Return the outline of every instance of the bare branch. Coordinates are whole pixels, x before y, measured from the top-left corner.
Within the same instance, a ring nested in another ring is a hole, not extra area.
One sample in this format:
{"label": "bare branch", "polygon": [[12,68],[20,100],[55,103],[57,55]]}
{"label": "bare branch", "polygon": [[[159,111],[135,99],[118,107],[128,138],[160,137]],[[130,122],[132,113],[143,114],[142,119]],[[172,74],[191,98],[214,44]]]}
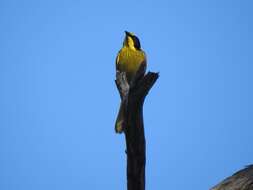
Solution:
{"label": "bare branch", "polygon": [[124,72],[120,73],[121,72],[117,73],[115,82],[125,108],[124,111],[124,130],[126,143],[127,163],[127,184],[128,190],[145,190],[145,174],[146,152],[146,147],[144,130],[143,119],[143,103],[147,94],[154,84],[159,77],[159,73],[150,72],[144,76],[145,70],[144,66],[142,66],[137,73],[135,78],[132,80],[130,86],[126,79],[126,75]]}

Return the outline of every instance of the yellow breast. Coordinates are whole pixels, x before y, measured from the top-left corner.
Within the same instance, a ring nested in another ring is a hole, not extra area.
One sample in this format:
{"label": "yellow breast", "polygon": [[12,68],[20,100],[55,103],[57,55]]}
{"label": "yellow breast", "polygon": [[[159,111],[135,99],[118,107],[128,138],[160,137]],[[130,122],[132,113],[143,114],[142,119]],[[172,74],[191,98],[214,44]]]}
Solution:
{"label": "yellow breast", "polygon": [[141,64],[142,64],[146,61],[146,57],[144,51],[132,49],[128,47],[124,47],[119,51],[116,62],[116,66],[117,70],[124,72],[126,72],[127,76],[127,78],[131,80],[134,75],[138,70]]}

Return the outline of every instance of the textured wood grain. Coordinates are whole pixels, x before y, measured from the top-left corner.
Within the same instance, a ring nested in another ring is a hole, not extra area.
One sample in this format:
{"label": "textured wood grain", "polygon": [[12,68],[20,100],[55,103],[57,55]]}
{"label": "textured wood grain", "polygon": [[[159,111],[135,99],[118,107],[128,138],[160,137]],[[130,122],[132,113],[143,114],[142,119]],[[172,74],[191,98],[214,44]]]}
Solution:
{"label": "textured wood grain", "polygon": [[250,165],[245,168],[237,172],[231,176],[227,178],[211,189],[212,190],[253,190],[253,165]]}

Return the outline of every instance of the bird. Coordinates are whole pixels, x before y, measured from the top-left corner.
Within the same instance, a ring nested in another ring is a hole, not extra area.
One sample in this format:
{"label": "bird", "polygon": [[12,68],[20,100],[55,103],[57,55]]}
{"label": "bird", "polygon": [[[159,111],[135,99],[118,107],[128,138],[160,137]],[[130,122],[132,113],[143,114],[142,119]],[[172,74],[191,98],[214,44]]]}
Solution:
{"label": "bird", "polygon": [[[132,85],[131,84],[136,74],[140,67],[141,65],[143,68],[143,74],[145,73],[147,65],[147,61],[145,52],[141,49],[141,46],[139,38],[133,33],[131,32],[125,31],[125,37],[123,42],[123,46],[119,51],[116,57],[116,72],[124,72],[126,73],[126,77],[128,84]],[[115,125],[115,132],[118,133],[122,133],[124,130],[124,104],[121,102],[120,108],[117,117]]]}

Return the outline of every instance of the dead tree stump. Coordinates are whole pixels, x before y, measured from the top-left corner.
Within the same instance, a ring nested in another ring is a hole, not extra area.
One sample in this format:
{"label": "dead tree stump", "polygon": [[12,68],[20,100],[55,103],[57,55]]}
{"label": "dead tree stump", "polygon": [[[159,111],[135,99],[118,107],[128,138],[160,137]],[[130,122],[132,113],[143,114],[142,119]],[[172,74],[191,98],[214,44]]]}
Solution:
{"label": "dead tree stump", "polygon": [[149,72],[144,76],[143,72],[145,68],[141,67],[137,73],[133,81],[129,85],[126,79],[126,74],[123,72],[117,72],[116,79],[116,85],[120,94],[121,100],[124,105],[124,131],[126,144],[127,164],[127,190],[145,190],[145,175],[146,153],[146,146],[144,129],[143,118],[143,104],[146,96],[160,75],[157,73]]}

